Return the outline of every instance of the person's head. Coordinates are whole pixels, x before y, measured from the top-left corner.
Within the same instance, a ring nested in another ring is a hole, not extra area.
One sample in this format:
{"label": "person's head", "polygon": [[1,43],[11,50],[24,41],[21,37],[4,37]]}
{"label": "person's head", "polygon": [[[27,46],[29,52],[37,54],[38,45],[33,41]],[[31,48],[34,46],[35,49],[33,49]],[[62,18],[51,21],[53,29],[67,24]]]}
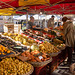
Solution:
{"label": "person's head", "polygon": [[34,17],[32,15],[30,18],[31,23],[32,22],[34,22]]}
{"label": "person's head", "polygon": [[50,17],[54,19],[55,16],[53,15]]}
{"label": "person's head", "polygon": [[63,17],[62,20],[64,22],[65,22],[69,19],[67,17]]}

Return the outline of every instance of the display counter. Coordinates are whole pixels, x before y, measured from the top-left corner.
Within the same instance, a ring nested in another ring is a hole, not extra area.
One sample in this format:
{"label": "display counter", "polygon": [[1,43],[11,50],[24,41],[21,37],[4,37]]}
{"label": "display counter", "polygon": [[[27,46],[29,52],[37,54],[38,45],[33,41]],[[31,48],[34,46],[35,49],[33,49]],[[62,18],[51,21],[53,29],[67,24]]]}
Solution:
{"label": "display counter", "polygon": [[[44,40],[42,41],[44,42],[40,43],[37,41],[36,41],[35,37],[31,37],[32,33],[31,33],[32,31],[29,32],[29,34],[26,30],[26,34],[22,33],[24,34],[9,33],[2,33],[0,37],[1,42],[0,42],[2,45],[7,47],[8,49],[9,47],[10,52],[12,49],[13,53],[14,51],[17,58],[18,59],[24,62],[27,62],[33,65],[34,69],[34,73],[33,71],[32,75],[46,75],[46,73],[50,73],[49,74],[53,72],[61,62],[63,62],[67,56],[67,54],[66,50],[61,50],[57,48],[53,45],[50,43],[46,41],[45,40],[43,36],[42,35],[42,40],[40,40],[40,41]],[[6,51],[4,48],[4,52]],[[2,46],[1,48],[3,49]],[[39,41],[39,38],[38,39]],[[3,53],[3,50],[2,51]]]}
{"label": "display counter", "polygon": [[14,31],[14,24],[4,24],[4,32],[13,33]]}
{"label": "display counter", "polygon": [[59,65],[61,63],[67,58],[67,52],[64,48],[64,51],[63,49],[61,53],[54,57],[51,58],[53,58],[52,62],[44,66],[40,67],[35,67],[34,71],[32,75],[43,75],[41,74],[46,75],[47,74],[51,75],[51,74]]}

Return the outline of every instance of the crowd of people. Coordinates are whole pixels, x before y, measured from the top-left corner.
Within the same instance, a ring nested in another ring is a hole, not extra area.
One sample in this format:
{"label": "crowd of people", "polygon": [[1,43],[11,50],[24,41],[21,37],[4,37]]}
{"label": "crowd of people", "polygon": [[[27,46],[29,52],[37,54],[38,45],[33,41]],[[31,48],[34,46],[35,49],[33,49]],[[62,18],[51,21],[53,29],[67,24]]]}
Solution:
{"label": "crowd of people", "polygon": [[[54,16],[52,15],[50,19],[49,19],[47,23],[45,19],[42,20],[42,22],[41,28],[50,28],[48,27],[54,28]],[[30,18],[30,22],[29,20],[26,27],[28,29],[30,29],[36,26],[34,23],[34,17],[32,15]]]}
{"label": "crowd of people", "polygon": [[28,30],[31,25],[31,29],[33,25],[36,26],[40,26],[40,28],[52,28],[53,29],[58,26],[62,25],[62,23],[60,22],[54,22],[54,20],[55,16],[53,14],[49,20],[47,20],[43,19],[41,23],[40,21],[39,24],[36,22],[33,21],[35,20],[33,16],[30,17],[30,22],[29,20],[26,27]]}

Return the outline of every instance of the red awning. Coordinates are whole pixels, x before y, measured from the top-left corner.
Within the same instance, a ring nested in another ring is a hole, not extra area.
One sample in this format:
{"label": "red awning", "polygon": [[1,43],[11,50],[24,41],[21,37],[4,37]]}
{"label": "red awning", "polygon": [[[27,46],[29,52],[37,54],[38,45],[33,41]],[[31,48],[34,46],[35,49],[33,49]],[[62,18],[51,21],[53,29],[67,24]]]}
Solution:
{"label": "red awning", "polygon": [[[41,3],[38,5],[39,4],[35,5],[31,6],[33,5],[28,5],[24,6],[29,8],[28,9],[26,8],[27,11],[29,11],[29,13],[35,14],[35,10],[37,13],[41,11],[47,14],[75,14],[75,0],[50,0],[48,1],[50,2],[45,5],[41,5]],[[0,9],[7,8],[13,8],[14,10],[17,10],[17,11],[16,11],[16,15],[17,13],[19,14],[22,13],[20,14],[24,14],[27,12],[21,12],[19,11],[17,9],[21,7],[20,5],[19,7],[19,0],[0,0]],[[24,7],[23,5],[22,7]]]}
{"label": "red awning", "polygon": [[[30,8],[29,12],[31,13],[35,13],[36,10],[36,13],[42,12],[48,14],[75,14],[75,3],[66,3],[64,4],[59,4],[51,7],[49,6],[30,6]],[[40,10],[40,11],[39,12],[39,10]]]}
{"label": "red awning", "polygon": [[[5,8],[14,7],[16,7],[14,8],[19,7],[19,0],[0,0],[0,5],[1,7],[0,8]],[[49,0],[49,3],[47,4],[56,4],[59,3],[57,4],[64,3],[75,3],[75,0]],[[35,1],[36,1],[37,0],[35,0]],[[40,2],[40,4],[41,4],[41,3]]]}

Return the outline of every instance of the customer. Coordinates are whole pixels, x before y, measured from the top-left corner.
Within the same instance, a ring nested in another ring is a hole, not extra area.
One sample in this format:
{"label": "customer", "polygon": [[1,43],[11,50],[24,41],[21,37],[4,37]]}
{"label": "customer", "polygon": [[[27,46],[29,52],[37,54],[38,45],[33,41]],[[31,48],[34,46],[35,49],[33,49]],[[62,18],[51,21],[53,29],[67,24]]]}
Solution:
{"label": "customer", "polygon": [[75,25],[74,27],[74,55],[75,53]]}
{"label": "customer", "polygon": [[54,28],[54,16],[53,14],[49,20],[48,19],[47,27],[50,28],[48,27],[53,28]]}
{"label": "customer", "polygon": [[75,53],[75,37],[74,39],[74,55]]}
{"label": "customer", "polygon": [[29,20],[27,26],[26,24],[26,29],[31,29],[35,27],[34,22],[34,17],[32,15],[30,18],[30,22]]}
{"label": "customer", "polygon": [[63,23],[63,30],[65,39],[66,49],[68,53],[68,61],[67,61],[70,66],[72,59],[72,49],[74,46],[74,33],[73,24],[71,20],[67,20],[69,19],[67,17],[63,17],[62,19]]}

